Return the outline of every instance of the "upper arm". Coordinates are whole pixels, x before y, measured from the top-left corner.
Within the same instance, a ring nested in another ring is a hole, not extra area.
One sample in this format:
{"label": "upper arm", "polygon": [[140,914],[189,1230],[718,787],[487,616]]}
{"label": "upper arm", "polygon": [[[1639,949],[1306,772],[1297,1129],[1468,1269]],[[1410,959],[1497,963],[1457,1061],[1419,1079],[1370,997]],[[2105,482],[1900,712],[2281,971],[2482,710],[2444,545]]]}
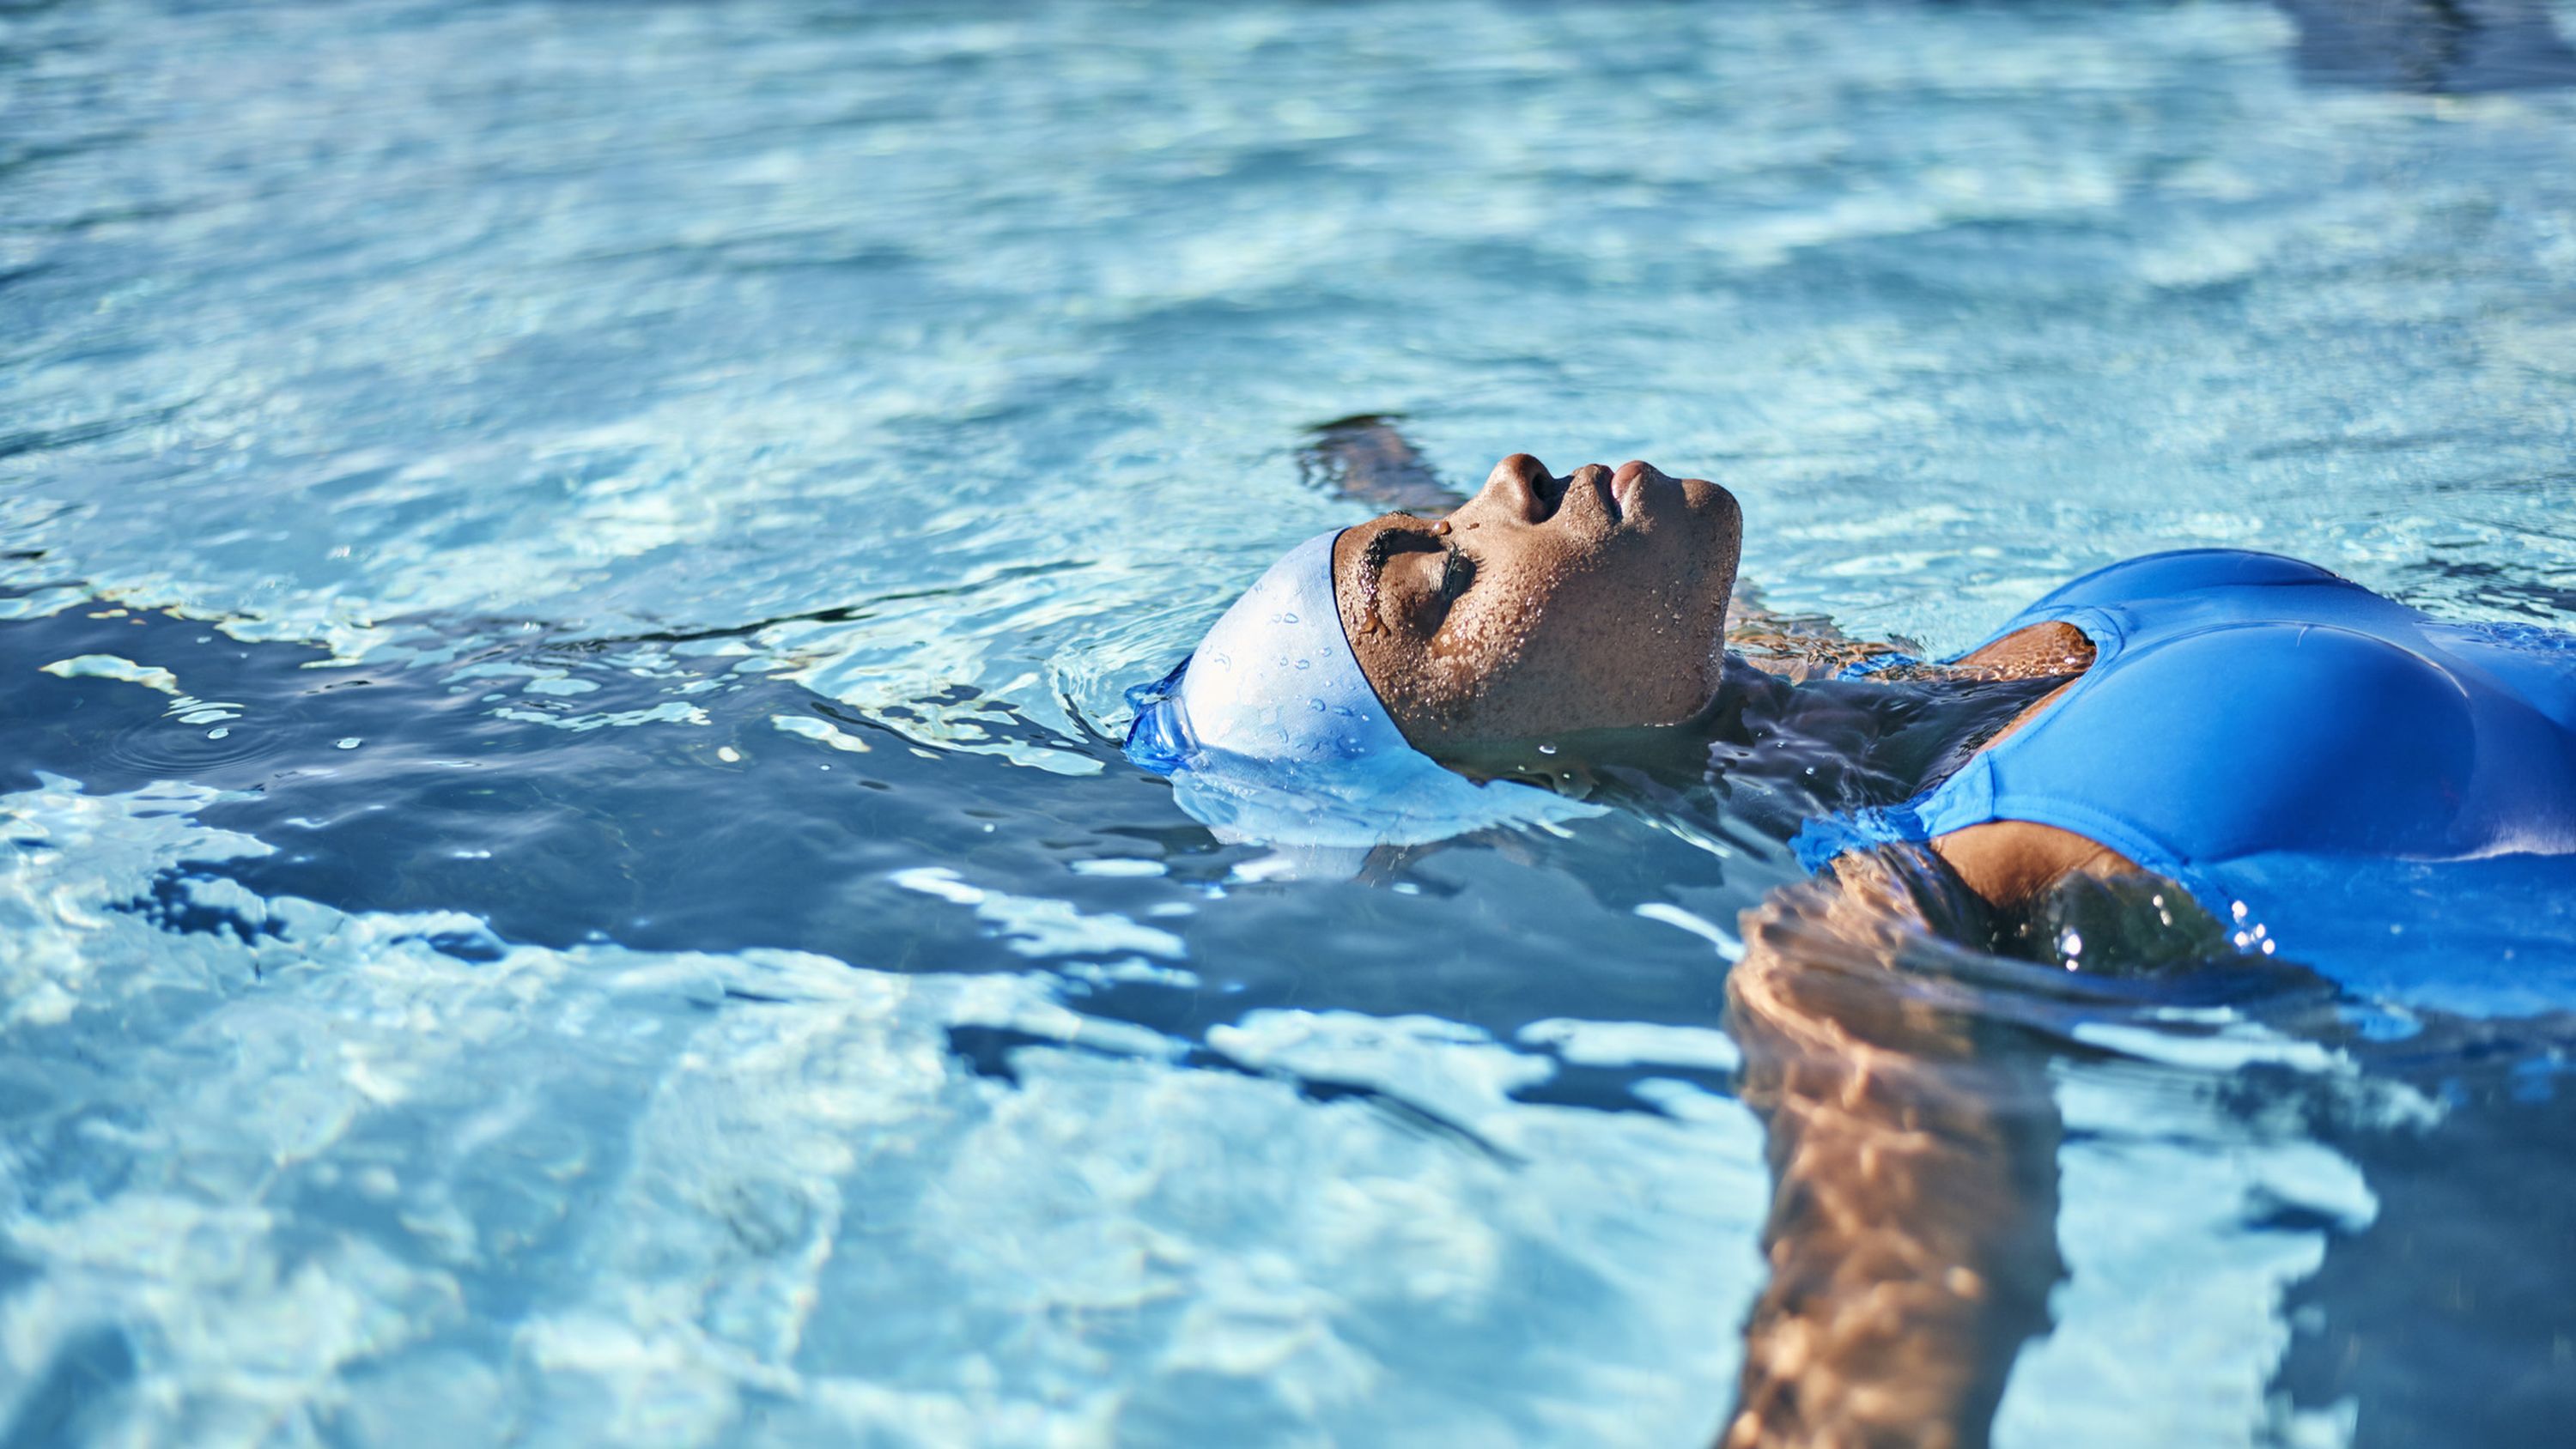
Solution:
{"label": "upper arm", "polygon": [[2091,664],[2096,652],[2093,644],[2076,626],[2057,620],[2028,626],[1996,640],[1955,661],[1958,666],[1991,671],[2012,677],[2041,677],[2058,674],[2079,674]]}
{"label": "upper arm", "polygon": [[2099,876],[2142,873],[2140,867],[2115,851],[2071,830],[2025,821],[1999,819],[1936,836],[1931,847],[1971,891],[1995,908],[2009,910],[2023,905],[2072,874]]}

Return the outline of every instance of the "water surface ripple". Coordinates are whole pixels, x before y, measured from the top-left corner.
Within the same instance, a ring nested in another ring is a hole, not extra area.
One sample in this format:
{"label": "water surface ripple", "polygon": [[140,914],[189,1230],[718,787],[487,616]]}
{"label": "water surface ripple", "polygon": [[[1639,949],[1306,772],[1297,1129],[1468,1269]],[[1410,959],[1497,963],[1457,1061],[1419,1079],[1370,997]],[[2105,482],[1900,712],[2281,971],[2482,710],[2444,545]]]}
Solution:
{"label": "water surface ripple", "polygon": [[[1771,1187],[1721,1006],[1740,915],[1800,872],[1744,811],[1630,812],[1376,857],[1353,879],[1314,879],[1196,827],[1111,748],[1125,705],[1283,545],[1359,514],[1300,478],[1305,429],[1358,411],[1394,413],[1453,481],[1523,448],[1561,464],[1642,455],[1734,486],[1768,601],[1949,650],[2075,571],[2152,548],[2217,543],[2291,551],[2449,616],[2576,628],[2576,121],[2560,7],[2268,4],[939,5],[193,4],[0,4],[0,1432],[0,1443],[1704,1444],[1729,1407]],[[2023,1348],[1994,1427],[2004,1445],[2543,1443],[2576,1407],[2571,1042],[2576,929],[2563,896],[2452,929],[2472,993],[2384,989],[2325,962],[2134,983],[1985,958],[1957,966],[1966,1010],[2021,1041],[2058,1139],[2054,1330]]]}

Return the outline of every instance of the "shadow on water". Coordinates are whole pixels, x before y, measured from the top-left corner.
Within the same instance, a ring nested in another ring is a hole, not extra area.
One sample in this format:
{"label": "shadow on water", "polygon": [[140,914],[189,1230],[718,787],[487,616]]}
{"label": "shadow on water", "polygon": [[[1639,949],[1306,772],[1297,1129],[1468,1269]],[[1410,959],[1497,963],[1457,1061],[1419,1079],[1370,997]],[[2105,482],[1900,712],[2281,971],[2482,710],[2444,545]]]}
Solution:
{"label": "shadow on water", "polygon": [[2439,1120],[2400,1125],[2351,1109],[2350,1096],[2276,1070],[2248,1072],[2230,1090],[2247,1118],[2293,1116],[2300,1134],[2345,1158],[2362,1174],[2377,1204],[2368,1225],[2330,1231],[2322,1266],[2286,1292],[2282,1308],[2293,1334],[2273,1388],[2303,1409],[2323,1409],[2343,1401],[2358,1409],[2353,1443],[2361,1449],[2430,1444],[2557,1444],[2576,1405],[2576,1220],[2566,1208],[2576,1197],[2576,1093],[2566,1089],[2576,1017],[2562,1013],[2518,1021],[2433,1020],[2403,1043],[2354,1043],[2354,1056],[2375,1083],[2405,1083],[2439,1106]]}
{"label": "shadow on water", "polygon": [[[1360,882],[1271,879],[1264,850],[1222,843],[1175,810],[1164,782],[1135,770],[1110,746],[1003,723],[1059,754],[1078,750],[1097,770],[1070,777],[969,750],[930,748],[790,681],[659,641],[567,642],[513,626],[455,626],[411,639],[434,662],[346,665],[307,645],[242,642],[201,621],[93,603],[1,628],[0,789],[27,789],[43,771],[105,795],[166,779],[229,791],[196,817],[270,845],[274,853],[186,864],[131,907],[179,931],[258,929],[194,899],[190,879],[230,879],[263,896],[296,896],[348,911],[472,913],[500,940],[561,947],[592,940],[651,950],[798,949],[888,971],[1057,971],[1082,1010],[1189,1041],[1267,1007],[1433,1016],[1510,1037],[1534,1021],[1567,1018],[1716,1026],[1723,964],[1702,938],[1633,913],[1638,903],[1676,901],[1719,923],[1794,868],[1783,859],[1725,862],[1635,820],[1609,816],[1545,847],[1517,837],[1377,862]],[[1587,1071],[1538,1090],[1597,1107],[1636,1108],[1631,1072]],[[90,655],[167,673],[159,689],[127,679],[42,671]],[[963,1031],[957,1046],[983,1069],[1006,1072],[1007,1034]],[[453,955],[491,955],[488,940],[442,940]]]}
{"label": "shadow on water", "polygon": [[2316,83],[2438,94],[2466,94],[2576,85],[2576,56],[2554,25],[2549,6],[2539,0],[2275,0],[2300,28],[2293,54],[2302,77]]}
{"label": "shadow on water", "polygon": [[2485,609],[2502,611],[2554,625],[2576,618],[2576,587],[2531,580],[2487,561],[2444,559],[2437,556],[2408,570],[2424,579],[2423,592],[2439,591]]}

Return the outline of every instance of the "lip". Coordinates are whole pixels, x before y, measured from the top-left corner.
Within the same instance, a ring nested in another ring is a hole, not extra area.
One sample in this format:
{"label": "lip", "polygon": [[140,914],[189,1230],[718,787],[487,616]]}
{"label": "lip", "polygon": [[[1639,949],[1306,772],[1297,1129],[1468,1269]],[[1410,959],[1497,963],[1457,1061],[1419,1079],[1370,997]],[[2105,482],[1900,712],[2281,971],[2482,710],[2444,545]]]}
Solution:
{"label": "lip", "polygon": [[1619,466],[1608,481],[1608,495],[1623,521],[1639,517],[1651,498],[1661,491],[1652,485],[1658,482],[1677,482],[1642,460],[1631,460]]}
{"label": "lip", "polygon": [[1610,502],[1621,520],[1620,527],[1657,521],[1674,507],[1721,530],[1740,530],[1741,506],[1729,489],[1707,479],[1670,476],[1643,460],[1630,460],[1607,479],[1605,485]]}

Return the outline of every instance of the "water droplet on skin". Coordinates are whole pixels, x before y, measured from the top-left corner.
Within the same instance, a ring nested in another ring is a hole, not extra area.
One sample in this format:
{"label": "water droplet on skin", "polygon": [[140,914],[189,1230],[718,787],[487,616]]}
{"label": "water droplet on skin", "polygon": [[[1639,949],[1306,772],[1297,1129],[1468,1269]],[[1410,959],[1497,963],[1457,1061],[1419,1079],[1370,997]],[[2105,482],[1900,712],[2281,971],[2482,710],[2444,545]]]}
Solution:
{"label": "water droplet on skin", "polygon": [[349,737],[340,739],[335,742],[335,747],[342,750],[350,750],[360,747],[362,740],[357,737]]}

